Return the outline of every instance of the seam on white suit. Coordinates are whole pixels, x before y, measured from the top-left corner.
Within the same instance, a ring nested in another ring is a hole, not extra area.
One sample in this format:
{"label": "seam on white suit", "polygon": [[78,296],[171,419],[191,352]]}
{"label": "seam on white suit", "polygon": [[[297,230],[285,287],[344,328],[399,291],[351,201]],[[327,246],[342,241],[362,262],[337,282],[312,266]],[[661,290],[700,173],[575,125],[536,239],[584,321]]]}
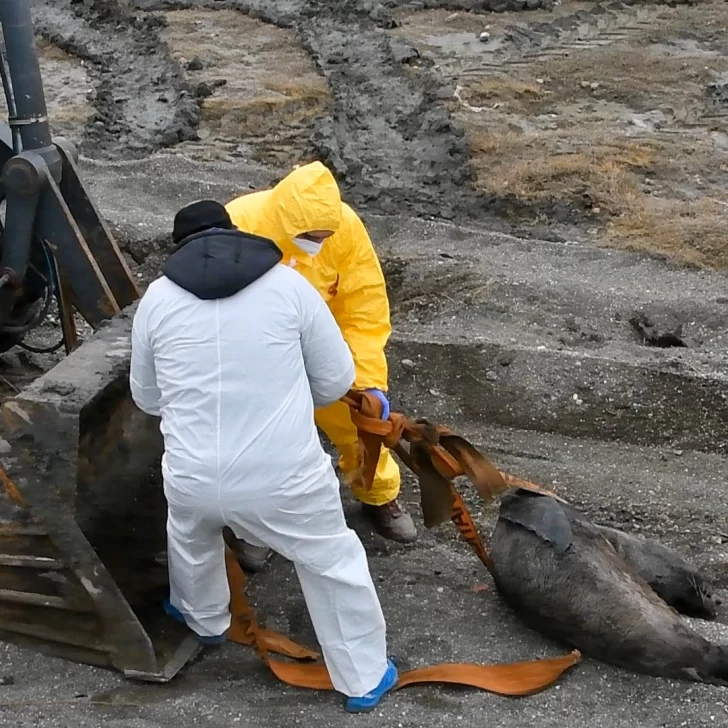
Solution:
{"label": "seam on white suit", "polygon": [[217,412],[216,435],[216,464],[218,491],[218,505],[221,517],[223,523],[226,523],[224,511],[222,503],[222,489],[221,466],[220,460],[221,456],[221,420],[222,398],[222,359],[220,335],[220,324],[219,307],[220,303],[218,299],[215,303],[216,327],[217,357]]}

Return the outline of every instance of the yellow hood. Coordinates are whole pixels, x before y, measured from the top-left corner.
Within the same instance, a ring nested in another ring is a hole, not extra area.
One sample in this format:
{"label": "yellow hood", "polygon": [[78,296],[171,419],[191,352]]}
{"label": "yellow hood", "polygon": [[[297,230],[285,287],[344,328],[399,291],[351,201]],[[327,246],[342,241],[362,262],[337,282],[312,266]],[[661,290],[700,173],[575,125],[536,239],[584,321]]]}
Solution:
{"label": "yellow hood", "polygon": [[321,162],[314,162],[295,169],[275,186],[265,203],[264,215],[275,230],[274,240],[285,252],[293,246],[292,239],[303,233],[315,230],[328,230],[335,232],[339,229],[342,217],[342,205],[339,188],[331,172]]}

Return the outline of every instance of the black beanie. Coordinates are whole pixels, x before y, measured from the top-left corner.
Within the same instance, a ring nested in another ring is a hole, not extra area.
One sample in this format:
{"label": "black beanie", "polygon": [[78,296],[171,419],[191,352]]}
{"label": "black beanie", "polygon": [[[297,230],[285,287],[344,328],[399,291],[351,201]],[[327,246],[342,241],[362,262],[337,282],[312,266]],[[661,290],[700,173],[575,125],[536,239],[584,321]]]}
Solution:
{"label": "black beanie", "polygon": [[234,229],[232,222],[224,206],[213,200],[203,200],[191,204],[179,210],[174,219],[173,230],[173,241],[176,245],[182,240],[196,233],[212,228]]}

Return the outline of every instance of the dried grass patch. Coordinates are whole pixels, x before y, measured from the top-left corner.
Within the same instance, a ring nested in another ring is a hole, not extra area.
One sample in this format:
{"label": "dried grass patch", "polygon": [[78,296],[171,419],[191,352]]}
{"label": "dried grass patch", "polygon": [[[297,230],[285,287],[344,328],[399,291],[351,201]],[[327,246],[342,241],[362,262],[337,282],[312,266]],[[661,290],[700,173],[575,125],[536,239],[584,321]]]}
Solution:
{"label": "dried grass patch", "polygon": [[472,138],[472,148],[476,155],[474,163],[479,175],[479,187],[497,195],[512,195],[528,203],[571,203],[582,205],[587,198],[593,207],[600,207],[614,215],[620,215],[639,205],[643,195],[636,171],[647,171],[655,161],[655,150],[647,145],[619,140],[605,140],[583,147],[577,151],[561,152],[554,150],[558,145],[558,137],[546,139],[529,135],[485,133]]}
{"label": "dried grass patch", "polygon": [[628,249],[658,253],[678,261],[712,269],[728,269],[728,203],[712,198],[705,198],[690,202],[648,200],[641,210],[633,209],[629,214],[612,221],[607,228],[609,244]]}
{"label": "dried grass patch", "polygon": [[534,81],[521,80],[506,76],[489,76],[480,78],[465,80],[462,85],[461,98],[472,106],[483,106],[497,102],[523,107],[541,101],[547,93],[542,85]]}
{"label": "dried grass patch", "polygon": [[319,93],[313,93],[309,95],[293,98],[280,95],[269,95],[245,100],[211,96],[203,103],[201,115],[203,122],[223,136],[258,135],[272,133],[277,128],[298,127],[309,122],[325,112],[328,101],[328,95]]}

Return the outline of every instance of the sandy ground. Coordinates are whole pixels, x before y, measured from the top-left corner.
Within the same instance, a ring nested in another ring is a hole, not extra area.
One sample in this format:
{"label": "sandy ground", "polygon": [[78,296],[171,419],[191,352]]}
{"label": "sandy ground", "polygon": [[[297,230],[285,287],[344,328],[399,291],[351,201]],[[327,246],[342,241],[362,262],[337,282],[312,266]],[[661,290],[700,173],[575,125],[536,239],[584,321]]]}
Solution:
{"label": "sandy ground", "polygon": [[[723,434],[728,423],[725,296],[725,258],[725,5],[711,1],[690,4],[436,0],[397,2],[293,0],[109,1],[34,0],[33,9],[53,130],[79,144],[83,175],[142,284],[154,277],[169,246],[168,233],[176,208],[205,195],[221,201],[273,182],[295,163],[319,157],[334,168],[347,198],[366,214],[391,287],[395,333],[390,350],[394,403],[409,413],[440,419],[463,432],[510,471],[556,488],[603,523],[660,537],[697,561],[725,598],[728,587],[728,465]],[[3,644],[0,659],[0,724],[18,726],[267,726],[359,724],[418,728],[444,721],[469,728],[484,724],[666,728],[728,726],[728,701],[725,689],[639,677],[586,660],[551,690],[518,701],[456,688],[418,687],[399,692],[371,717],[347,719],[336,696],[282,688],[245,648],[230,645],[206,655],[167,686],[135,685],[116,675]],[[493,662],[560,654],[564,650],[523,629],[498,598],[487,575],[449,527],[426,533],[415,547],[395,546],[367,533],[347,495],[347,512],[366,543],[388,620],[392,651],[405,667],[451,660]],[[312,644],[313,635],[291,567],[275,559],[251,587],[265,624]],[[658,326],[682,336],[687,346],[661,349],[645,345],[628,322],[635,312],[646,311]],[[2,358],[0,374],[19,386],[53,361],[14,354]],[[728,613],[723,608],[716,624],[695,626],[717,642],[728,642]],[[486,536],[494,516],[467,493]],[[418,515],[415,485],[407,478],[402,497]],[[33,337],[55,341],[59,330],[52,322]]]}
{"label": "sandy ground", "polygon": [[413,14],[400,10],[401,26],[394,32],[432,56],[435,70],[457,87],[450,109],[467,130],[479,189],[498,198],[514,198],[514,213],[537,224],[541,219],[576,222],[592,239],[609,244],[662,252],[679,259],[705,265],[726,265],[726,241],[723,229],[728,209],[725,197],[726,155],[726,84],[728,65],[724,30],[728,13],[722,1],[669,7],[615,2],[562,2],[552,11],[484,16],[438,10]]}

